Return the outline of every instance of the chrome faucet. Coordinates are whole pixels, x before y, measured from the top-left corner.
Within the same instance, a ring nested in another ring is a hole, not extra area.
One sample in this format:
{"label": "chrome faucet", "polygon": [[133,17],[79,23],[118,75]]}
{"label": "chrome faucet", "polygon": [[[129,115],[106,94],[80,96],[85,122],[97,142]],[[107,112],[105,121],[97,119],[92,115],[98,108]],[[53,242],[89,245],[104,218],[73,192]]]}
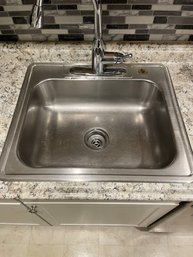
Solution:
{"label": "chrome faucet", "polygon": [[119,64],[123,63],[124,62],[126,58],[131,58],[132,54],[125,54],[118,52],[111,52],[105,51],[104,47],[104,43],[102,37],[102,7],[101,0],[92,0],[93,2],[95,14],[95,36],[93,44],[92,57],[92,66],[93,72],[97,74],[97,75],[101,75],[105,74],[106,68],[108,65]]}
{"label": "chrome faucet", "polygon": [[[93,42],[92,57],[92,70],[90,71],[87,69],[78,68],[72,69],[72,73],[82,73],[84,72],[88,74],[90,73],[98,75],[104,75],[108,74],[109,76],[112,72],[112,75],[117,74],[115,73],[119,74],[121,69],[114,69],[113,70],[112,65],[117,64],[122,64],[125,60],[125,59],[133,57],[131,53],[127,54],[124,54],[120,52],[113,52],[105,51],[104,43],[102,37],[102,7],[101,0],[92,0],[94,8],[94,13],[95,19],[94,17],[95,37]],[[36,0],[31,13],[30,19],[30,23],[33,28],[42,28],[43,24],[43,16],[44,18],[43,9],[43,0]],[[111,67],[111,69],[108,68]]]}

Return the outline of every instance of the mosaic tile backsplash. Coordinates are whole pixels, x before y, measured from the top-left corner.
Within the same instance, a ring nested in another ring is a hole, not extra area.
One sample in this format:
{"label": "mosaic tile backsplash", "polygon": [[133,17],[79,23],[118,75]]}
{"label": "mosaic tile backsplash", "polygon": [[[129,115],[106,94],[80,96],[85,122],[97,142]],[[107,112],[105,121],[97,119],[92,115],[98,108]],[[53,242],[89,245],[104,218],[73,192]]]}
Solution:
{"label": "mosaic tile backsplash", "polygon": [[[102,0],[103,6],[103,28],[104,40],[108,40],[143,41],[173,41],[177,40],[182,41],[193,41],[193,0]],[[42,29],[31,29],[29,23],[29,18],[34,0],[0,0],[0,41],[4,41],[11,40],[15,41],[19,40],[26,41],[41,41],[76,40],[80,41],[84,40],[89,41],[93,40],[94,30],[94,18],[93,5],[91,0],[44,0],[44,25]]]}

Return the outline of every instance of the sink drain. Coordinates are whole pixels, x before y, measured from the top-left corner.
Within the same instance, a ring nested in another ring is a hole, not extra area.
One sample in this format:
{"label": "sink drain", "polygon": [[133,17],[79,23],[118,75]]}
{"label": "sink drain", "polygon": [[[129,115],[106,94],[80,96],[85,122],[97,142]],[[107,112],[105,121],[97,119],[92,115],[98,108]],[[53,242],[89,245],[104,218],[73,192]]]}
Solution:
{"label": "sink drain", "polygon": [[94,150],[101,150],[105,148],[107,146],[109,139],[108,135],[106,131],[100,128],[92,128],[92,129],[86,132],[84,139],[85,144],[90,148]]}

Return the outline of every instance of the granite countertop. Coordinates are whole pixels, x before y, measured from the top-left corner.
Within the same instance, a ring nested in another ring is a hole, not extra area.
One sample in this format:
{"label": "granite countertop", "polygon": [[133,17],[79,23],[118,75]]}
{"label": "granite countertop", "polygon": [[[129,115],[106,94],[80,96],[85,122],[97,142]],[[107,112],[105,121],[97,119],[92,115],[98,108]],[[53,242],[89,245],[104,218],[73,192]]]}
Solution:
{"label": "granite countertop", "polygon": [[[0,181],[0,199],[10,199],[14,198],[18,195],[23,199],[55,199],[110,200],[146,200],[189,201],[193,201],[193,183],[132,183],[98,182],[6,182]],[[27,43],[0,43],[0,140],[0,154],[4,143],[22,84],[27,66],[33,62],[64,62],[65,64],[80,63],[90,63],[91,57],[91,50],[92,44],[88,43]],[[129,43],[107,43],[107,49],[128,52],[133,52],[133,57],[132,62],[162,63],[168,67],[170,72],[179,104],[191,144],[193,148],[193,61],[192,57],[193,49],[193,45],[189,44],[130,44]]]}

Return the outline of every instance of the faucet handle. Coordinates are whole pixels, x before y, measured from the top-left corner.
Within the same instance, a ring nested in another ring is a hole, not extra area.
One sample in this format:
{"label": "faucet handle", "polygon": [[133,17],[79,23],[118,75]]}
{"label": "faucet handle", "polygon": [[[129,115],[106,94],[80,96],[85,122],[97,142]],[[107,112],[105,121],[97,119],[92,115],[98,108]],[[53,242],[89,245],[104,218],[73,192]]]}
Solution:
{"label": "faucet handle", "polygon": [[111,64],[109,65],[114,64],[120,64],[124,62],[127,58],[132,58],[132,54],[130,54],[132,53],[126,54],[119,52],[112,52],[104,51],[103,53],[102,63],[106,65]]}
{"label": "faucet handle", "polygon": [[124,54],[123,59],[124,60],[128,58],[132,58],[133,57],[132,53],[127,53],[129,54]]}
{"label": "faucet handle", "polygon": [[122,63],[128,58],[132,58],[133,54],[132,56],[132,53],[124,54],[125,53],[115,52],[115,60],[117,64],[121,64]]}

